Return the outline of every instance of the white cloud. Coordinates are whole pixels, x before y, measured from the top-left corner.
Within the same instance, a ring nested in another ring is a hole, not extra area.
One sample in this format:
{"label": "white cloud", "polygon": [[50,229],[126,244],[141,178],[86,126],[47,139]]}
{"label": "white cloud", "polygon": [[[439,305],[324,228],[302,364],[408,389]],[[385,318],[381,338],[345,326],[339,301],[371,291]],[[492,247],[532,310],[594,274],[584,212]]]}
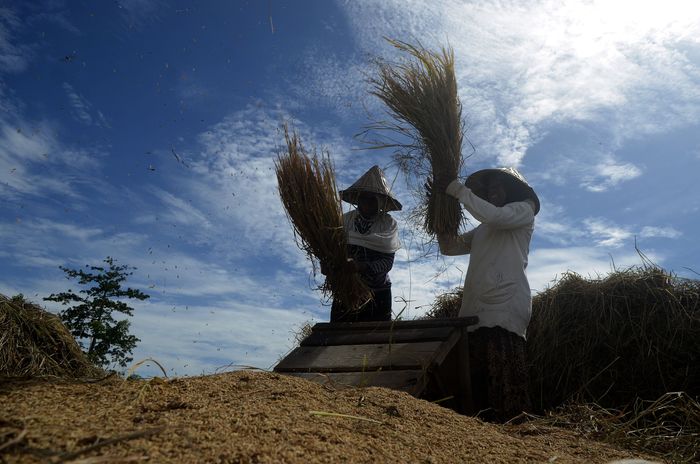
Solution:
{"label": "white cloud", "polygon": [[[619,159],[615,154],[601,147],[602,143],[593,143],[589,140],[570,145],[566,144],[559,152],[547,153],[547,159],[541,168],[530,176],[536,185],[553,185],[559,187],[567,187],[577,184],[582,188],[590,192],[603,192],[619,187],[626,182],[636,179],[644,174],[644,170],[642,166],[629,161]],[[581,136],[584,140],[596,136],[589,131],[582,131]]]}
{"label": "white cloud", "polygon": [[[594,278],[602,276],[617,269],[622,269],[641,264],[640,256],[634,251],[618,251],[611,253],[602,247],[591,247],[580,246],[576,247],[556,248],[538,248],[531,250],[527,272],[532,291],[536,293],[544,290],[568,271],[574,272],[586,278]],[[653,261],[658,263],[662,262],[662,257],[654,253],[650,253],[646,256]]]}
{"label": "white cloud", "polygon": [[15,12],[11,9],[3,6],[0,10],[0,73],[15,72],[13,73],[21,72],[25,70],[33,54],[33,48],[28,45],[17,45],[14,41],[16,33],[20,30],[22,25],[21,21]]}
{"label": "white cloud", "polygon": [[[197,375],[214,372],[218,368],[231,365],[228,370],[248,366],[264,369],[270,368],[280,357],[292,347],[294,327],[299,327],[310,318],[300,308],[268,307],[255,304],[243,304],[235,300],[221,301],[217,304],[203,306],[193,305],[186,308],[171,308],[167,304],[153,303],[148,300],[147,304],[141,304],[138,312],[134,313],[131,332],[142,340],[133,354],[135,362],[148,357],[154,358],[168,370],[168,375]],[[136,372],[146,375],[159,375],[155,368],[143,368]],[[261,337],[266,342],[261,344]]]}
{"label": "white cloud", "polygon": [[598,246],[611,247],[619,247],[629,240],[633,237],[633,233],[627,229],[619,227],[604,219],[600,218],[586,218],[583,222],[589,233]]}
{"label": "white cloud", "polygon": [[303,81],[289,83],[295,94],[304,101],[312,105],[319,105],[332,110],[339,116],[351,116],[364,115],[366,109],[378,110],[378,100],[369,94],[369,87],[366,82],[373,68],[360,57],[355,55],[340,57],[325,49],[314,47],[305,51],[301,63],[301,68],[304,75]]}
{"label": "white cloud", "polygon": [[582,182],[582,186],[588,190],[594,192],[602,192],[616,186],[625,181],[629,181],[638,177],[642,174],[642,170],[636,166],[630,163],[619,164],[610,159],[594,166],[592,172],[583,176]]}
{"label": "white cloud", "polygon": [[535,220],[535,227],[534,236],[540,238],[558,246],[574,245],[586,239],[586,234],[583,227],[574,219],[568,216],[566,208],[559,205],[551,203],[545,198],[541,197],[540,199],[542,206],[541,210]]}
{"label": "white cloud", "polygon": [[192,205],[192,201],[187,201],[177,196],[158,187],[152,187],[153,196],[161,201],[162,205],[167,209],[161,210],[160,214],[163,220],[179,224],[187,225],[202,229],[210,229],[212,225],[205,213],[201,211],[196,207]]}
{"label": "white cloud", "polygon": [[81,122],[87,125],[91,125],[93,121],[89,113],[91,105],[85,98],[77,94],[71,85],[65,82],[64,81],[63,87],[67,95],[72,108],[74,117]]}
{"label": "white cloud", "polygon": [[668,238],[672,239],[679,238],[683,233],[672,227],[666,227],[646,226],[641,229],[640,236],[644,238]]}
{"label": "white cloud", "polygon": [[[77,149],[65,146],[59,142],[56,136],[56,130],[52,124],[45,122],[30,122],[19,118],[11,122],[0,117],[0,187],[7,197],[22,194],[37,196],[48,194],[63,194],[78,199],[73,183],[89,184],[94,182],[94,178],[85,172],[98,170],[102,154],[96,150],[90,151],[81,148]],[[56,176],[57,171],[62,176]]]}
{"label": "white cloud", "polygon": [[[470,137],[479,149],[497,158],[500,164],[520,164],[529,147],[544,136],[551,124],[607,120],[615,121],[608,129],[618,145],[624,140],[694,123],[700,116],[700,90],[698,86],[698,64],[689,60],[684,48],[698,48],[700,33],[700,8],[685,1],[635,3],[598,1],[479,2],[447,1],[442,2],[371,0],[342,3],[356,34],[355,38],[365,51],[372,54],[389,53],[381,38],[386,36],[414,42],[419,40],[429,47],[451,44],[455,48],[456,68],[464,110],[471,127]],[[329,88],[345,86],[332,81]]]}
{"label": "white cloud", "polygon": [[106,231],[102,228],[39,217],[26,220],[0,223],[0,232],[5,239],[5,249],[7,254],[13,258],[8,263],[19,263],[37,269],[47,269],[46,264],[52,264],[56,268],[60,265],[66,264],[82,266],[89,261],[100,261],[105,257],[99,255],[105,250],[111,250],[116,254],[129,249],[142,242],[146,238],[137,234],[122,232],[115,233]]}
{"label": "white cloud", "polygon": [[101,127],[110,127],[103,113],[98,110],[94,112],[96,116],[93,116],[92,104],[83,96],[77,93],[73,87],[68,83],[64,81],[63,86],[72,109],[71,113],[76,120],[86,125],[93,125]]}
{"label": "white cloud", "polygon": [[635,236],[643,238],[669,238],[674,239],[682,236],[682,232],[672,227],[645,226],[631,225],[621,226],[606,218],[586,218],[579,221],[568,216],[565,208],[557,205],[548,204],[540,213],[536,219],[535,236],[557,246],[579,246],[589,243],[598,247],[608,247],[615,250],[623,245],[631,245]]}

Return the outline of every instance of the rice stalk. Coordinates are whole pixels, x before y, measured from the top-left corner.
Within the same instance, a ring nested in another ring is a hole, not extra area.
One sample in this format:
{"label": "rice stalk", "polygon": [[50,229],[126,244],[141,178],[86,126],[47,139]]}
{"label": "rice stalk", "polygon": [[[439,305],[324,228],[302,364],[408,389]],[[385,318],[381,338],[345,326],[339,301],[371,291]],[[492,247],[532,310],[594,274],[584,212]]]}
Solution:
{"label": "rice stalk", "polygon": [[369,126],[369,130],[393,133],[400,137],[395,140],[386,139],[383,143],[375,144],[374,148],[394,147],[399,151],[395,158],[400,167],[408,174],[419,178],[421,184],[425,179],[426,164],[430,165],[427,173],[433,180],[435,186],[434,193],[428,197],[423,224],[425,231],[429,234],[447,233],[456,234],[462,219],[461,208],[457,200],[445,194],[444,189],[451,181],[457,178],[463,163],[461,151],[463,138],[461,112],[454,69],[454,54],[451,48],[435,52],[403,42],[387,39],[396,49],[409,55],[409,61],[395,65],[379,63],[378,76],[370,79],[371,93],[379,98],[387,107],[394,121],[380,121]]}
{"label": "rice stalk", "polygon": [[325,282],[319,287],[326,297],[332,297],[349,309],[357,309],[371,298],[371,291],[351,266],[343,226],[343,215],[332,165],[329,158],[309,153],[303,146],[298,134],[294,133],[290,135],[285,125],[286,152],[279,155],[275,164],[279,194],[294,232],[296,244],[307,256],[315,268],[317,261],[324,263],[327,270]]}
{"label": "rice stalk", "polygon": [[152,358],[148,357],[133,364],[128,370],[125,376],[127,379],[131,377],[139,367],[149,362],[151,362],[158,366],[166,379],[168,378],[167,372],[163,366],[156,360]]}

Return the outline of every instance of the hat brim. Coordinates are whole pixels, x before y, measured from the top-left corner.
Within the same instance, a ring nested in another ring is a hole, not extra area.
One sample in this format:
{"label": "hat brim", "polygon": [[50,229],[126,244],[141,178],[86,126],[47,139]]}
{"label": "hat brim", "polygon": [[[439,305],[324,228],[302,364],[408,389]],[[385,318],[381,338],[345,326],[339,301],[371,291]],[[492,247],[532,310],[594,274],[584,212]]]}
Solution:
{"label": "hat brim", "polygon": [[465,186],[471,190],[474,194],[487,201],[487,193],[484,187],[492,177],[497,176],[508,182],[521,193],[521,196],[531,200],[535,205],[535,216],[540,210],[540,202],[538,197],[533,188],[522,179],[515,176],[506,170],[502,169],[492,169],[484,169],[473,173],[465,180]]}
{"label": "hat brim", "polygon": [[[358,204],[360,193],[371,193],[379,198],[379,209],[387,212],[390,211],[399,211],[403,208],[400,202],[392,197],[387,195],[368,190],[356,189],[347,189],[339,192],[340,194],[341,200],[354,205]],[[383,203],[384,208],[381,207]]]}

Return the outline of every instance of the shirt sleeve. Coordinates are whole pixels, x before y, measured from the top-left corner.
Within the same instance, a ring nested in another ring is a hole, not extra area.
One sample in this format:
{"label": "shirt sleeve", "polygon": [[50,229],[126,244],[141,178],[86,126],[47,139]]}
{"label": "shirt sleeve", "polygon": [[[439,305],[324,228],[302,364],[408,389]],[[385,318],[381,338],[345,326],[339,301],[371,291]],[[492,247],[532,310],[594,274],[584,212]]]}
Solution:
{"label": "shirt sleeve", "polygon": [[450,256],[469,254],[471,250],[471,245],[473,236],[476,229],[474,229],[466,233],[459,235],[454,235],[443,233],[437,235],[440,252],[445,255]]}
{"label": "shirt sleeve", "polygon": [[498,207],[480,198],[458,180],[456,179],[447,186],[446,193],[454,197],[480,222],[501,229],[511,229],[525,226],[534,222],[534,205],[529,201],[523,201],[506,204],[504,207]]}

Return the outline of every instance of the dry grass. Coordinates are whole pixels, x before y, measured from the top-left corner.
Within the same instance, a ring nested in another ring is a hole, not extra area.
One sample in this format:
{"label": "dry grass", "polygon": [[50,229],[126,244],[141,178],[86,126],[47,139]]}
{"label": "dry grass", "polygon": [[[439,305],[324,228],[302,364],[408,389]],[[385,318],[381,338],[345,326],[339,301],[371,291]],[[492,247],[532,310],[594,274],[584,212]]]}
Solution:
{"label": "dry grass", "polygon": [[294,347],[302,345],[300,344],[313,333],[313,328],[314,324],[310,321],[306,321],[300,325],[293,333],[295,344],[294,342]]}
{"label": "dry grass", "polygon": [[64,378],[76,378],[96,376],[103,374],[101,370],[90,363],[70,333],[57,316],[48,312],[18,296],[10,299],[0,294],[0,377],[6,378],[21,377],[37,377],[52,376]]}
{"label": "dry grass", "polygon": [[346,308],[356,309],[371,298],[370,290],[357,274],[353,272],[349,262],[340,201],[338,195],[333,168],[328,158],[309,153],[303,146],[297,133],[290,134],[285,126],[285,136],[287,151],[279,156],[276,163],[276,171],[279,193],[289,219],[293,227],[297,244],[315,266],[316,260],[326,263],[327,272],[325,281],[320,288],[326,296],[331,296],[342,303]]}
{"label": "dry grass", "polygon": [[638,398],[653,400],[668,392],[683,391],[694,396],[700,395],[700,282],[678,279],[654,266],[645,266],[614,272],[602,279],[585,279],[574,273],[565,274],[555,286],[537,295],[533,301],[533,313],[528,332],[528,352],[534,404],[542,410],[554,407],[571,400],[596,403],[604,407],[621,408],[631,404]]}
{"label": "dry grass", "polygon": [[458,317],[461,306],[463,291],[462,293],[462,288],[457,288],[452,291],[438,296],[432,304],[430,310],[426,313],[425,317],[431,319],[451,318]]}
{"label": "dry grass", "polygon": [[626,410],[606,409],[594,403],[573,403],[549,412],[544,417],[535,417],[529,424],[535,426],[539,424],[566,428],[574,430],[584,436],[619,446],[628,449],[651,453],[671,462],[678,463],[691,463],[700,462],[700,402],[684,393],[666,393],[654,401],[638,400]]}
{"label": "dry grass", "polygon": [[[430,234],[443,233],[457,233],[462,219],[461,208],[457,200],[444,194],[444,187],[458,175],[463,163],[461,151],[463,138],[461,112],[454,69],[454,55],[451,49],[443,49],[438,53],[399,41],[389,40],[392,45],[409,56],[409,62],[395,65],[380,62],[378,76],[370,80],[372,92],[386,104],[394,121],[377,122],[369,127],[368,131],[388,132],[398,134],[404,141],[387,141],[375,145],[376,148],[394,147],[399,149],[397,160],[406,173],[420,178],[420,183],[424,182],[426,173],[432,177],[436,186],[435,193],[428,198],[423,228]],[[425,164],[431,165],[428,171]]]}

